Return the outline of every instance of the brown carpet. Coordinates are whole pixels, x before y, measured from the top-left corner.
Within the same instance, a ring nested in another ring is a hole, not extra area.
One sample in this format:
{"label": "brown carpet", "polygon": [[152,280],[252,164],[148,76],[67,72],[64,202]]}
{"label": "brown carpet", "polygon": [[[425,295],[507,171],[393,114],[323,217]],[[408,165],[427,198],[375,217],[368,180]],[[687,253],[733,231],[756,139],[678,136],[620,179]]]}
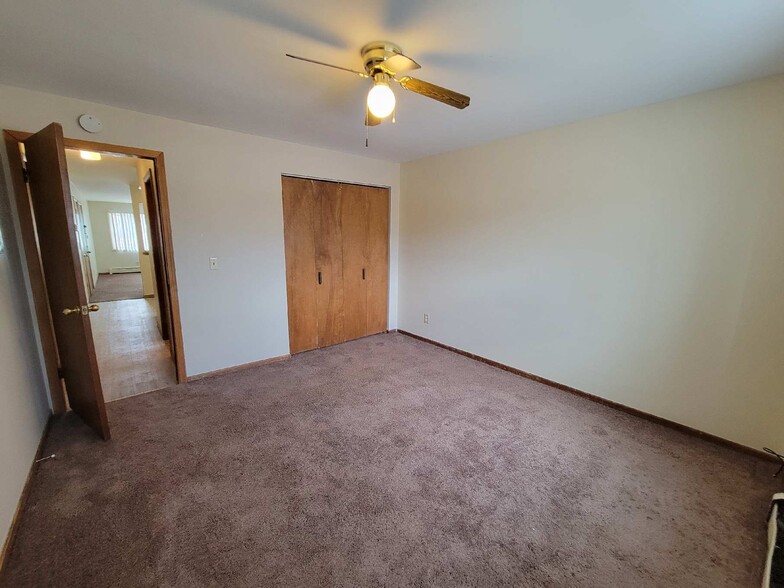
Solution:
{"label": "brown carpet", "polygon": [[136,299],[143,298],[143,287],[141,273],[135,273],[111,274],[100,274],[97,281],[96,286],[90,299],[91,303],[105,302],[130,299]]}
{"label": "brown carpet", "polygon": [[186,384],[112,403],[109,408],[114,440],[101,443],[73,417],[55,422],[43,452],[58,454],[38,467],[4,582],[5,586],[697,586],[758,586],[764,554],[765,522],[775,465],[659,426],[397,334],[390,333],[296,356],[291,360]]}

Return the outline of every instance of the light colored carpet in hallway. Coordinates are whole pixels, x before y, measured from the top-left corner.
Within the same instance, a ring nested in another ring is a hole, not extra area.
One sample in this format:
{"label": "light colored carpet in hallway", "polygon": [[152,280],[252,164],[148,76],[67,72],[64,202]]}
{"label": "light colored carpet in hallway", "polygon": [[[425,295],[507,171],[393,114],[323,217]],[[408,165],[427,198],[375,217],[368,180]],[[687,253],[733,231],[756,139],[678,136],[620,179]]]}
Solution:
{"label": "light colored carpet in hallway", "polygon": [[5,586],[700,586],[753,586],[759,583],[765,543],[765,521],[775,465],[590,402],[398,334],[386,334],[296,356],[290,360],[173,387],[110,404],[113,441],[102,443],[72,416],[55,421],[43,452],[58,457],[39,464],[4,581]]}
{"label": "light colored carpet in hallway", "polygon": [[130,299],[140,299],[144,297],[141,273],[135,272],[130,273],[112,274],[99,274],[96,286],[90,298],[90,303],[96,303]]}

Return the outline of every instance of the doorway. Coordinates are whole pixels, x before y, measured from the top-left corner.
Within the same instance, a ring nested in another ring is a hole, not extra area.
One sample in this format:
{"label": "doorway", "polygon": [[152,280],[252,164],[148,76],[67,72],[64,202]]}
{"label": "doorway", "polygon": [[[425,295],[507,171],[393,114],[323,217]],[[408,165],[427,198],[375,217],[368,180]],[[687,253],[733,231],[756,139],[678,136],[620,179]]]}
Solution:
{"label": "doorway", "polygon": [[181,382],[186,380],[163,152],[66,138],[56,122],[36,134],[4,130],[25,256],[54,413],[62,413],[70,407],[106,440],[110,436],[104,403]]}
{"label": "doorway", "polygon": [[66,157],[82,271],[89,303],[98,304],[101,311],[89,314],[104,399],[109,402],[176,384],[175,368],[168,332],[169,303],[165,291],[164,256],[160,239],[154,239],[160,230],[154,183],[154,163],[149,160],[121,154],[71,149],[66,148]]}

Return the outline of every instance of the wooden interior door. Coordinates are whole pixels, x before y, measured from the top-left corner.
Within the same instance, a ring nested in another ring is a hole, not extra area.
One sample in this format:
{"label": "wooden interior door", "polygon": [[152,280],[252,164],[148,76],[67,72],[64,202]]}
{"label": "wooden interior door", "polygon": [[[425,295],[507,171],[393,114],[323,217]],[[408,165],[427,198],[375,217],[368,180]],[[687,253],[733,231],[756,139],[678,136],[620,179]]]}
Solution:
{"label": "wooden interior door", "polygon": [[344,340],[351,340],[364,336],[368,333],[367,312],[367,266],[369,215],[369,201],[366,187],[349,184],[341,184],[341,217],[343,288],[343,332]]}
{"label": "wooden interior door", "polygon": [[[64,381],[70,406],[79,416],[105,440],[110,439],[110,434],[91,329],[76,234],[73,203],[71,197],[66,164],[62,126],[54,123],[24,141],[29,181],[29,192],[35,219],[40,254],[60,362],[61,374]],[[70,309],[69,315],[63,314],[65,309]]]}
{"label": "wooden interior door", "polygon": [[316,290],[318,333],[318,347],[340,343],[346,340],[344,330],[344,287],[342,259],[342,241],[341,212],[342,202],[341,185],[334,182],[312,181],[318,208],[315,225],[315,241],[317,284]]}
{"label": "wooden interior door", "polygon": [[316,249],[315,243],[317,215],[320,215],[320,201],[312,180],[284,176],[282,180],[283,196],[284,235],[287,285],[288,316],[290,347],[291,354],[317,348],[319,343],[317,288]]}
{"label": "wooden interior door", "polygon": [[366,272],[367,324],[366,335],[384,332],[388,329],[389,256],[389,233],[390,197],[388,188],[363,187],[368,203],[368,212],[367,267]]}

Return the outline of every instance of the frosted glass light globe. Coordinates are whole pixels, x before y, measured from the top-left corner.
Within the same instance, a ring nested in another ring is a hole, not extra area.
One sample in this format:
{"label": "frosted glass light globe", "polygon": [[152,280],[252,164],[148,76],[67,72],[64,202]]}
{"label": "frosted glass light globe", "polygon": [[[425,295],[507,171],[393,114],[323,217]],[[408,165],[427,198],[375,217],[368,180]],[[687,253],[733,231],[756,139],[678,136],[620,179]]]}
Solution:
{"label": "frosted glass light globe", "polygon": [[370,89],[367,99],[367,104],[370,111],[374,116],[380,119],[385,118],[391,114],[395,107],[395,97],[393,92],[387,84],[377,83]]}

